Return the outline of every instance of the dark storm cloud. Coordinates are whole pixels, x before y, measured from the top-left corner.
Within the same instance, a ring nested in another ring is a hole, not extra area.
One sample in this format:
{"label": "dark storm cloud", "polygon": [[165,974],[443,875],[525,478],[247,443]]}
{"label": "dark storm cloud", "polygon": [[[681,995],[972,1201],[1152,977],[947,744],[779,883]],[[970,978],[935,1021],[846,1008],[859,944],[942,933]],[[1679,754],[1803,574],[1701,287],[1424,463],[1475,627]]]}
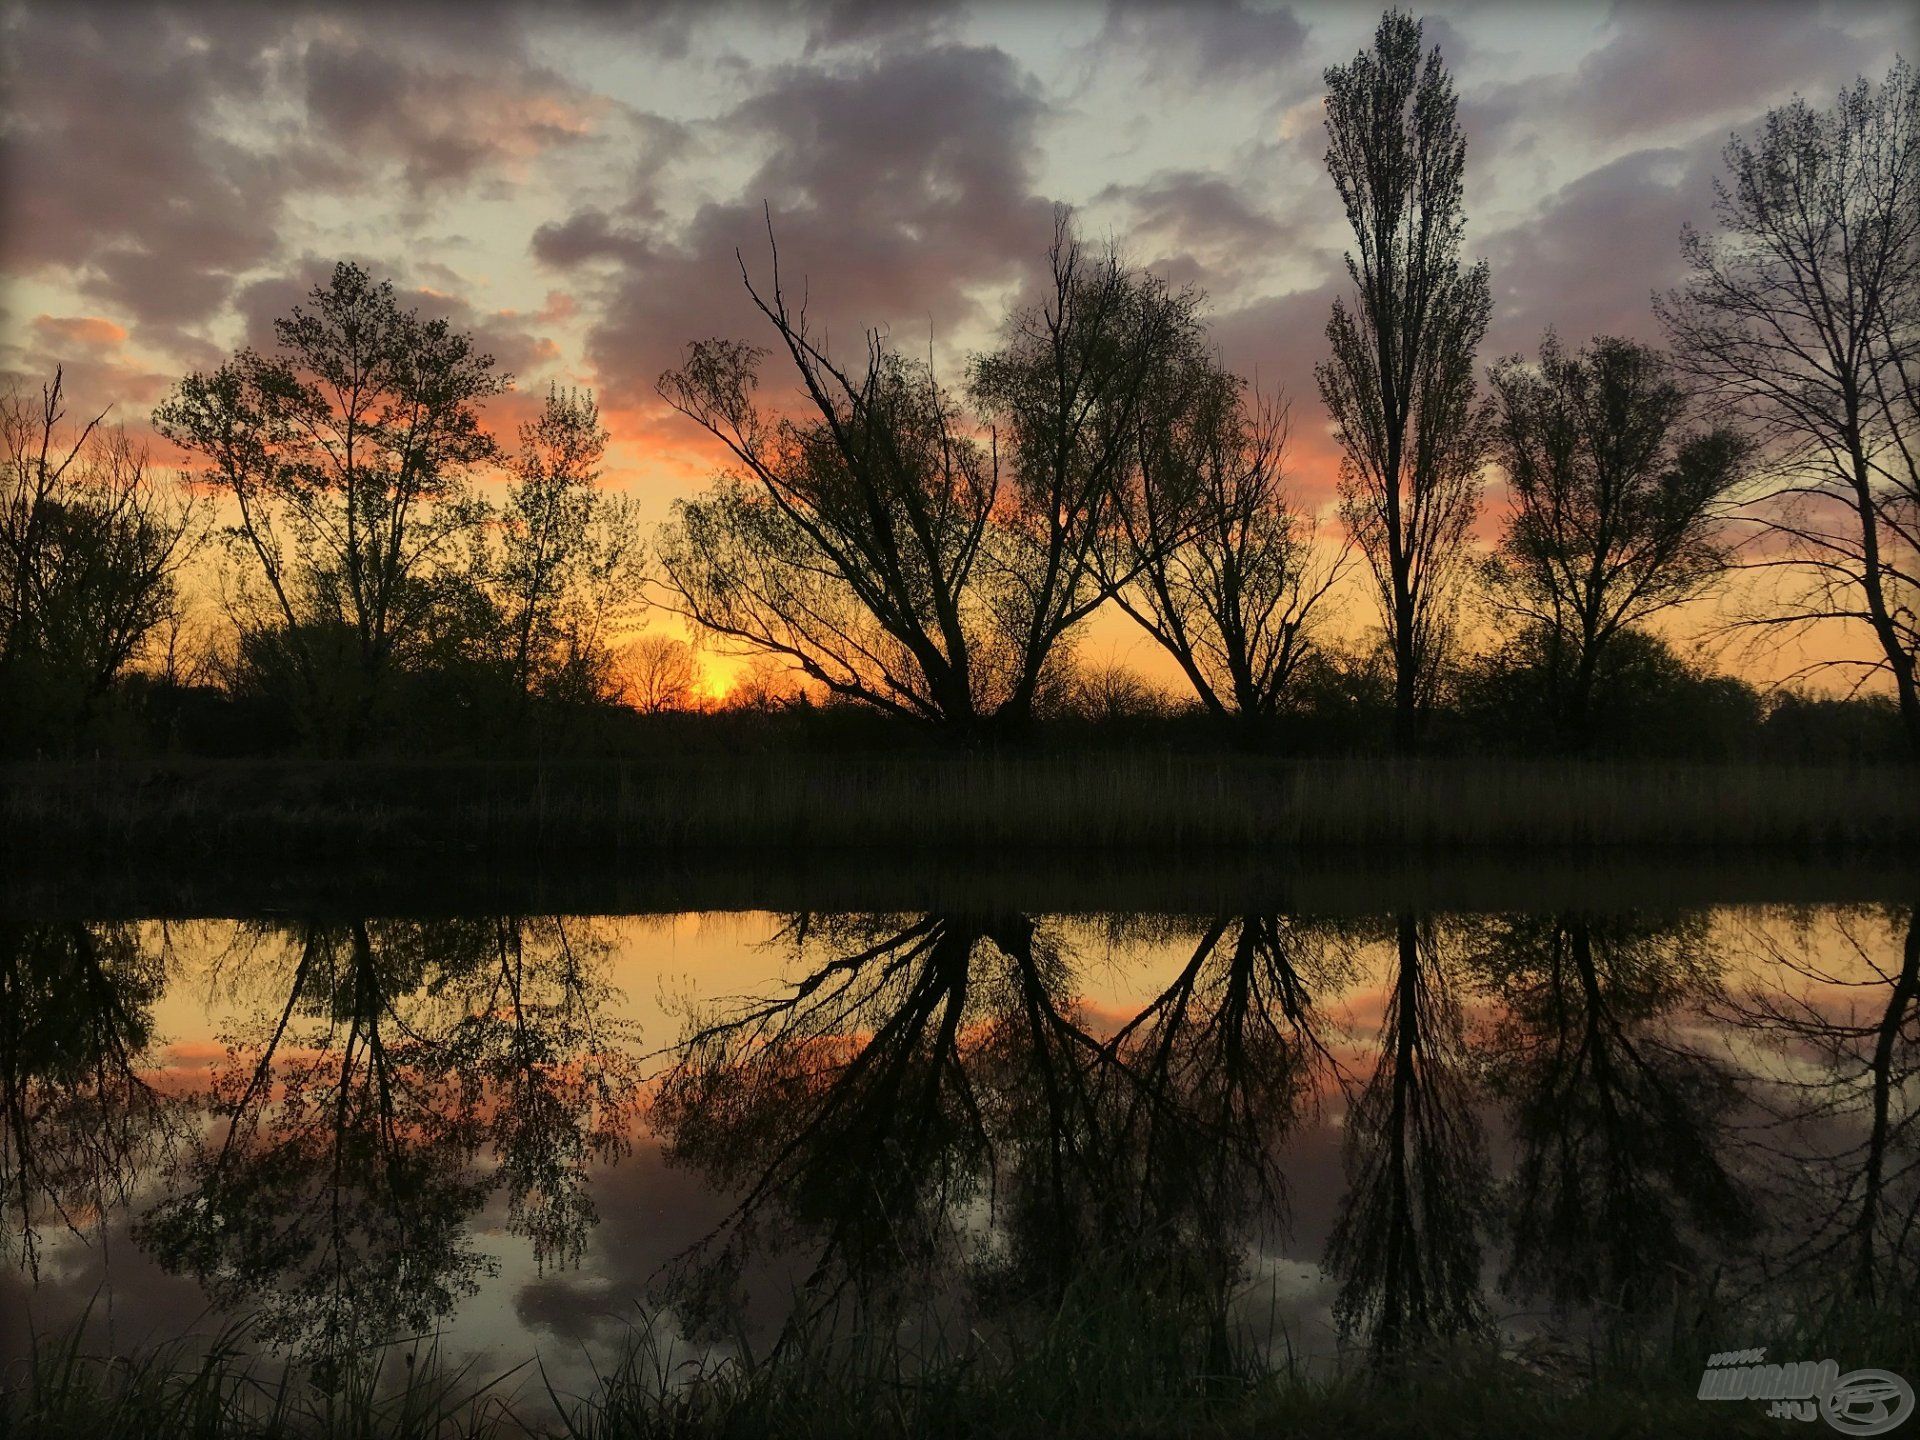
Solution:
{"label": "dark storm cloud", "polygon": [[766,339],[766,326],[740,289],[736,248],[764,281],[767,257],[763,201],[770,206],[790,298],[807,295],[815,318],[846,346],[869,324],[905,327],[895,337],[915,348],[974,317],[973,286],[1006,282],[1043,254],[1049,235],[1049,206],[1031,190],[1034,128],[1045,108],[1032,82],[998,49],[940,44],[841,63],[789,65],[767,71],[753,94],[720,123],[721,140],[763,156],[735,199],[701,205],[679,228],[629,223],[590,207],[537,233],[534,254],[553,266],[613,261],[590,343],[602,387],[619,401],[649,403],[653,381],[690,340],[720,335]]}
{"label": "dark storm cloud", "polygon": [[1871,43],[1848,33],[1820,8],[1779,0],[1769,3],[1617,6],[1614,17],[1617,33],[1605,46],[1580,62],[1571,87],[1580,120],[1605,138],[1614,139],[1756,107],[1804,88],[1817,100],[1862,69],[1885,71],[1885,60]]}
{"label": "dark storm cloud", "polygon": [[1298,210],[1284,220],[1260,201],[1272,188],[1265,172],[1244,184],[1225,174],[1192,170],[1161,171],[1139,183],[1108,186],[1094,197],[1096,204],[1121,206],[1126,220],[1120,231],[1131,256],[1175,284],[1192,284],[1224,302],[1244,288],[1250,279],[1281,258],[1293,264],[1331,265],[1335,257],[1324,247],[1324,226],[1312,214]]}
{"label": "dark storm cloud", "polygon": [[1482,156],[1552,145],[1546,134],[1560,128],[1582,138],[1613,142],[1741,118],[1800,93],[1816,104],[1828,104],[1838,89],[1862,73],[1879,78],[1892,58],[1883,36],[1861,33],[1840,23],[1842,17],[1870,19],[1890,13],[1867,5],[1838,10],[1795,3],[1616,6],[1605,41],[1564,72],[1463,87],[1462,112],[1470,140],[1489,147]]}

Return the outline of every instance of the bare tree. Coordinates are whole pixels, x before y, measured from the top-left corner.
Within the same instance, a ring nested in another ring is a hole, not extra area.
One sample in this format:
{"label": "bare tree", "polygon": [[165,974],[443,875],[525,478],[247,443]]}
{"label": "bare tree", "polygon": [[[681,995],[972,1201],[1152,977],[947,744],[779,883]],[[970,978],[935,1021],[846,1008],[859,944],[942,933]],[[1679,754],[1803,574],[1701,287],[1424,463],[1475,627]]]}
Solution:
{"label": "bare tree", "polygon": [[1423,55],[1421,23],[1392,11],[1380,20],[1373,49],[1327,71],[1327,164],[1358,244],[1344,259],[1355,288],[1355,309],[1337,299],[1327,329],[1333,355],[1315,371],[1342,444],[1342,514],[1373,572],[1394,671],[1395,741],[1411,746],[1432,694],[1467,568],[1463,544],[1478,508],[1486,433],[1484,409],[1477,403],[1473,365],[1491,310],[1485,263],[1462,267],[1462,176],[1465,152],[1453,85],[1436,49]]}
{"label": "bare tree", "polygon": [[700,679],[699,661],[687,642],[655,633],[635,640],[622,651],[621,658],[629,703],[641,712],[648,715],[690,708]]}
{"label": "bare tree", "polygon": [[1920,74],[1900,60],[1877,88],[1864,78],[1839,95],[1832,110],[1816,111],[1799,98],[1769,113],[1757,137],[1731,139],[1724,152],[1729,178],[1716,182],[1717,236],[1686,230],[1683,241],[1690,281],[1655,303],[1682,362],[1716,400],[1752,425],[1764,444],[1771,480],[1754,505],[1766,532],[1747,565],[1784,571],[1798,582],[1790,600],[1761,623],[1801,627],[1830,620],[1865,627],[1873,636],[1875,658],[1823,660],[1819,667],[1858,667],[1860,684],[1880,676],[1891,684],[1912,747],[1920,754],[1920,417],[1916,409],[1920,348]]}
{"label": "bare tree", "polygon": [[1265,722],[1284,709],[1301,666],[1314,652],[1322,603],[1346,567],[1350,547],[1328,555],[1317,548],[1315,521],[1290,496],[1285,465],[1290,422],[1286,404],[1247,398],[1240,379],[1216,368],[1188,368],[1169,412],[1143,417],[1138,445],[1137,479],[1119,510],[1120,558],[1132,579],[1116,587],[1116,601],[1179,665],[1209,713]]}
{"label": "bare tree", "polygon": [[1570,356],[1549,332],[1535,367],[1511,357],[1494,368],[1490,378],[1497,402],[1496,453],[1507,474],[1512,499],[1505,534],[1487,569],[1497,606],[1524,625],[1538,648],[1559,722],[1573,738],[1585,736],[1597,679],[1621,634],[1695,597],[1724,570],[1730,555],[1721,535],[1721,501],[1741,477],[1748,446],[1732,429],[1685,430],[1689,401],[1665,355],[1632,341],[1602,337]]}
{"label": "bare tree", "polygon": [[177,607],[179,575],[204,538],[203,508],[185,488],[155,476],[147,454],[101,414],[74,431],[65,425],[64,376],[59,369],[34,398],[14,390],[0,397],[0,659],[0,675],[10,708],[29,706],[33,697],[63,724],[82,724]]}
{"label": "bare tree", "polygon": [[723,340],[693,346],[683,367],[660,378],[662,397],[723,441],[741,467],[701,497],[678,504],[659,545],[662,570],[683,614],[707,629],[756,650],[785,657],[833,692],[902,716],[968,724],[985,697],[975,655],[987,638],[973,583],[983,535],[999,486],[991,455],[958,428],[951,400],[928,368],[891,353],[877,334],[868,336],[866,365],[858,378],[833,364],[810,338],[804,315],[788,311],[776,276],[772,300],[760,302],[789,347],[815,415],[804,422],[771,417],[753,402],[762,350]]}
{"label": "bare tree", "polygon": [[359,686],[339,737],[350,749],[360,743],[383,680],[429,602],[427,579],[460,535],[473,529],[483,513],[463,484],[467,470],[496,456],[497,446],[481,427],[475,404],[508,384],[467,334],[400,308],[389,282],[375,282],[360,267],[342,262],[305,304],[274,323],[280,353],[268,357],[245,349],[213,371],[188,375],[154,413],[160,432],[204,461],[205,477],[233,500],[232,543],[265,586],[312,703],[322,683],[312,636],[341,626],[351,632]]}
{"label": "bare tree", "polygon": [[785,658],[832,693],[899,715],[970,729],[989,722],[1017,725],[1030,716],[1062,639],[1111,592],[1096,551],[1109,538],[1117,488],[1133,453],[1132,426],[1150,369],[1164,360],[1193,303],[1122,267],[1116,256],[1088,260],[1063,213],[1051,257],[1051,298],[1013,317],[1004,349],[973,362],[970,389],[979,408],[1006,427],[1006,467],[998,431],[983,439],[927,363],[906,359],[870,331],[862,367],[842,369],[783,294],[776,254],[770,295],[744,281],[796,366],[808,409],[805,419],[781,419],[761,409],[754,396],[765,351],[732,341],[704,341],[658,383],[662,397],[721,441],[740,467],[701,498],[678,505],[659,547],[666,580],[687,618],[752,650]]}

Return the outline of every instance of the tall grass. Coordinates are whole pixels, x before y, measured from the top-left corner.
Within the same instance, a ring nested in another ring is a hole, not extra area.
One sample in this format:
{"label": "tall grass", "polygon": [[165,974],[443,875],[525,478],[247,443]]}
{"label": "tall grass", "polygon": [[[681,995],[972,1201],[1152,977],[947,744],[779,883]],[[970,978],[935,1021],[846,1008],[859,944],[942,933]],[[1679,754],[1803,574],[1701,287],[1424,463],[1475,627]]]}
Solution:
{"label": "tall grass", "polygon": [[1658,1315],[1623,1317],[1551,1344],[1440,1343],[1390,1364],[1299,1363],[1272,1327],[1226,1327],[1208,1306],[1094,1280],[1011,1326],[822,1321],[758,1356],[742,1350],[719,1359],[671,1340],[662,1326],[640,1326],[586,1394],[574,1394],[525,1370],[486,1381],[425,1345],[414,1364],[399,1350],[369,1355],[320,1384],[303,1366],[265,1367],[248,1355],[244,1330],[160,1348],[131,1359],[90,1359],[72,1335],[41,1346],[33,1362],[10,1374],[0,1404],[0,1431],[32,1440],[267,1440],[391,1436],[422,1440],[494,1440],[525,1434],[563,1440],[726,1440],[756,1437],[1058,1437],[1251,1436],[1670,1437],[1780,1434],[1762,1402],[1703,1402],[1694,1397],[1704,1359],[1713,1350],[1764,1345],[1773,1360],[1837,1358],[1843,1370],[1870,1364],[1912,1377],[1920,1372],[1920,1321],[1911,1309],[1830,1305],[1802,1296],[1770,1296],[1737,1307],[1692,1295]]}
{"label": "tall grass", "polygon": [[471,1366],[444,1364],[436,1344],[385,1347],[335,1372],[270,1362],[254,1351],[246,1324],[229,1325],[208,1338],[188,1337],[129,1355],[97,1356],[83,1348],[84,1324],[36,1345],[0,1390],[0,1433],[39,1440],[382,1440],[497,1440],[534,1433],[518,1418],[499,1378],[477,1380]]}
{"label": "tall grass", "polygon": [[1478,846],[1897,846],[1920,840],[1920,767],[1456,760],[1319,760],[1288,763],[1240,756],[1139,754],[1075,757],[994,755],[857,760],[800,756],[691,759],[677,764],[592,763],[556,764],[241,762],[183,764],[15,765],[0,773],[0,823],[43,853],[67,855],[293,857],[378,849],[511,856],[539,853],[871,849],[982,853],[1048,849],[1180,851],[1347,847],[1450,849]]}

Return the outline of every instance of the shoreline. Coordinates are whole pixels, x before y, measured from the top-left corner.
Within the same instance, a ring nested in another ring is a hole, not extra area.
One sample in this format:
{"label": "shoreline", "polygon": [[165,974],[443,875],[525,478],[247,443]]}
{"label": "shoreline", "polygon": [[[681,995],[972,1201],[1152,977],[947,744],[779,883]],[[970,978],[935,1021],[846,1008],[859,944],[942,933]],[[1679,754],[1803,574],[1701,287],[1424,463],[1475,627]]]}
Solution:
{"label": "shoreline", "polygon": [[1796,853],[1836,848],[1904,855],[1920,840],[1920,766],[1610,761],[1356,758],[1284,761],[1252,756],[1090,752],[1082,755],[847,757],[753,754],[640,762],[311,761],[14,762],[0,767],[0,819],[19,854],[37,863],[86,861],[166,868],[299,862],[430,860],[459,863],[792,862],[796,857],[1023,863],[1066,856],[1175,857],[1245,869],[1246,857],[1381,852],[1426,866],[1461,853],[1675,849]]}

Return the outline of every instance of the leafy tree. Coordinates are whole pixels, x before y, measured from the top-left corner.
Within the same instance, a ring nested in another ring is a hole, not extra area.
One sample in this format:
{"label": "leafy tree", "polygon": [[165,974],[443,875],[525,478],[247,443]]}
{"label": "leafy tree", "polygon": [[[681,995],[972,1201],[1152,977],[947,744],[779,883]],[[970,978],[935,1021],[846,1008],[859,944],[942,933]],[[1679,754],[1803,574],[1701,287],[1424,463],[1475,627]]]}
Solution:
{"label": "leafy tree", "polygon": [[1491,372],[1498,409],[1496,453],[1508,476],[1511,502],[1505,534],[1487,569],[1496,606],[1537,633],[1552,705],[1564,734],[1579,742],[1587,738],[1594,689],[1611,649],[1625,632],[1697,596],[1725,569],[1729,553],[1719,528],[1720,503],[1741,476],[1747,446],[1732,429],[1685,430],[1688,400],[1664,355],[1632,341],[1603,337],[1570,356],[1549,333],[1536,367],[1509,358]]}
{"label": "leafy tree", "polygon": [[204,537],[204,507],[183,488],[155,477],[146,453],[98,415],[73,434],[66,429],[63,375],[59,369],[34,399],[12,389],[0,397],[0,695],[0,727],[81,731],[99,704],[179,607],[179,577]]}
{"label": "leafy tree", "polygon": [[[269,356],[245,349],[212,371],[189,374],[154,412],[160,432],[201,459],[204,477],[232,501],[231,543],[265,591],[264,606],[296,666],[311,722],[326,727],[325,741],[352,749],[363,743],[386,677],[416,636],[431,599],[429,578],[484,514],[464,485],[467,472],[498,454],[475,406],[507,385],[469,335],[400,307],[390,282],[376,282],[356,264],[340,263],[329,282],[274,324],[279,351]],[[345,698],[323,694],[324,666],[316,645],[337,626],[352,637],[355,690]]]}
{"label": "leafy tree", "polygon": [[1355,301],[1336,300],[1327,331],[1333,355],[1315,371],[1343,449],[1340,507],[1375,581],[1394,672],[1395,734],[1402,747],[1414,744],[1421,715],[1430,702],[1457,608],[1467,534],[1478,509],[1487,427],[1473,377],[1474,356],[1487,326],[1490,303],[1486,264],[1461,265],[1464,146],[1454,88],[1437,49],[1422,55],[1420,22],[1392,11],[1380,21],[1373,48],[1327,71],[1327,164],[1355,236],[1357,251],[1345,255]]}
{"label": "leafy tree", "polygon": [[507,656],[521,704],[537,692],[566,692],[569,677],[588,677],[586,698],[598,698],[613,679],[607,630],[631,609],[638,595],[644,558],[635,503],[596,488],[608,436],[591,393],[550,390],[539,417],[521,427],[513,481],[499,519],[499,553],[494,576],[507,635]]}
{"label": "leafy tree", "polygon": [[1731,139],[1723,153],[1729,176],[1715,185],[1719,234],[1684,233],[1688,284],[1656,303],[1681,362],[1712,397],[1750,425],[1763,444],[1770,482],[1753,507],[1773,541],[1746,564],[1790,576],[1796,588],[1779,611],[1755,618],[1760,624],[1802,627],[1828,621],[1867,628],[1875,651],[1873,659],[1832,658],[1818,666],[1858,669],[1861,683],[1880,677],[1893,690],[1911,746],[1920,751],[1920,366],[1920,75],[1899,60],[1878,88],[1862,78],[1823,112],[1798,99],[1769,112],[1756,137]]}

